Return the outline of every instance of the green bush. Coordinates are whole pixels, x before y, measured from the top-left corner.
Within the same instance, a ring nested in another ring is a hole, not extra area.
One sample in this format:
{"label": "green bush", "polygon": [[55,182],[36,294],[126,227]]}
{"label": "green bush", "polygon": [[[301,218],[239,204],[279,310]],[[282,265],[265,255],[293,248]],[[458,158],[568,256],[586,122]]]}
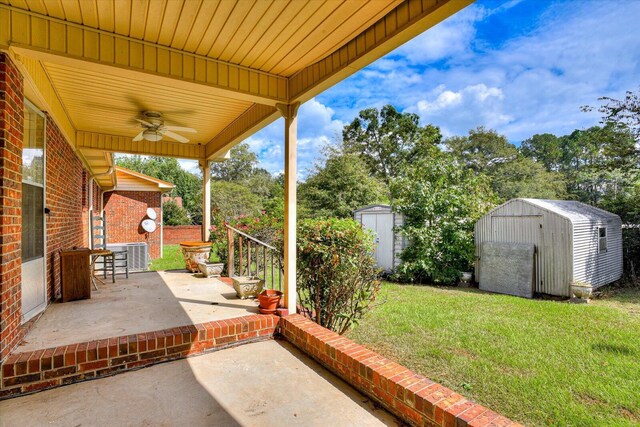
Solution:
{"label": "green bush", "polygon": [[297,279],[298,299],[305,315],[319,324],[341,334],[358,321],[373,304],[380,288],[380,283],[377,278],[378,273],[373,256],[373,236],[362,228],[359,223],[351,219],[332,219],[322,220],[305,219],[299,223],[297,244],[298,248],[297,257],[298,275]]}
{"label": "green bush", "polygon": [[392,204],[395,211],[403,214],[405,221],[399,232],[407,238],[409,243],[400,256],[402,262],[398,269],[399,279],[412,282],[425,283],[452,284],[459,279],[461,272],[468,271],[472,268],[474,260],[474,248],[473,231],[475,222],[492,207],[495,197],[482,178],[463,168],[454,162],[450,155],[434,151],[431,157],[419,159],[407,167],[404,175],[393,180],[391,187]]}
{"label": "green bush", "polygon": [[168,226],[189,225],[192,223],[191,219],[188,214],[188,211],[174,202],[172,201],[168,201],[163,204],[162,208],[163,212],[163,224]]}

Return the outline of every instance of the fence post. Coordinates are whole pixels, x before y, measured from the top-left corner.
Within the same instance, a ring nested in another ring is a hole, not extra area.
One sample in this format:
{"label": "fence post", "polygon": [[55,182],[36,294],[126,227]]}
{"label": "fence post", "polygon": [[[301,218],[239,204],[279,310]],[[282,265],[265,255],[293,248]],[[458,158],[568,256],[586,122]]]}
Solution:
{"label": "fence post", "polygon": [[227,236],[228,252],[227,269],[228,277],[234,276],[235,262],[234,258],[235,256],[234,232],[231,229],[227,228]]}

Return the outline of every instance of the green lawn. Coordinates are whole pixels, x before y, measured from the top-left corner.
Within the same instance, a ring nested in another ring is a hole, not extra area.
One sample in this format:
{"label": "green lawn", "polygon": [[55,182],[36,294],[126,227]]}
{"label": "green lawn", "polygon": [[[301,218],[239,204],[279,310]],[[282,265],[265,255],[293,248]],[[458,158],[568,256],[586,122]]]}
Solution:
{"label": "green lawn", "polygon": [[349,337],[409,367],[502,414],[527,425],[590,426],[627,426],[640,424],[640,291],[628,291],[586,304],[578,305],[546,300],[531,300],[464,289],[390,284],[383,285],[381,300],[387,300],[371,312],[349,333]]}
{"label": "green lawn", "polygon": [[152,260],[149,268],[152,271],[166,270],[185,269],[185,263],[179,245],[163,245],[163,257],[158,259]]}

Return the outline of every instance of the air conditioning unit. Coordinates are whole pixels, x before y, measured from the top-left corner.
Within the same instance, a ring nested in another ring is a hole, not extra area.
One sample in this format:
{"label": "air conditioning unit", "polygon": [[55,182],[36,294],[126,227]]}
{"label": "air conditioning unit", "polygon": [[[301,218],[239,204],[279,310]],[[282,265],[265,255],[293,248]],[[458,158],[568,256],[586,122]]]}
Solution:
{"label": "air conditioning unit", "polygon": [[[138,242],[134,243],[115,243],[107,245],[107,249],[116,252],[122,252],[126,251],[128,255],[128,264],[129,272],[139,272],[148,270],[149,260],[149,253],[147,244],[142,242]],[[116,274],[123,273],[125,270],[122,262],[118,262],[116,258]]]}

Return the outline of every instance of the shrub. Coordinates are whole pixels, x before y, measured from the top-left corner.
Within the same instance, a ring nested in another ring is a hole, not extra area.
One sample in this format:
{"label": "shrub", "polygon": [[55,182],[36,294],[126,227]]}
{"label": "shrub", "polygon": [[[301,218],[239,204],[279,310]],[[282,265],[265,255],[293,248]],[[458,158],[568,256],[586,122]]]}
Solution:
{"label": "shrub", "polygon": [[358,321],[373,304],[380,288],[373,256],[373,236],[362,228],[357,222],[351,219],[332,219],[322,220],[303,220],[298,225],[298,275],[297,279],[298,299],[305,315],[319,324],[341,334]]}
{"label": "shrub", "polygon": [[395,211],[404,214],[405,223],[400,229],[401,234],[407,237],[409,244],[401,254],[402,263],[398,268],[399,278],[403,280],[422,283],[427,282],[446,284],[454,283],[459,279],[461,272],[467,271],[472,267],[474,260],[474,250],[473,231],[475,222],[492,207],[495,197],[482,178],[456,164],[448,154],[435,151],[431,157],[421,158],[408,165],[404,175],[393,180],[391,187],[392,203]]}
{"label": "shrub", "polygon": [[163,224],[169,226],[188,225],[192,223],[187,210],[172,201],[168,201],[164,203],[162,208],[163,212]]}

